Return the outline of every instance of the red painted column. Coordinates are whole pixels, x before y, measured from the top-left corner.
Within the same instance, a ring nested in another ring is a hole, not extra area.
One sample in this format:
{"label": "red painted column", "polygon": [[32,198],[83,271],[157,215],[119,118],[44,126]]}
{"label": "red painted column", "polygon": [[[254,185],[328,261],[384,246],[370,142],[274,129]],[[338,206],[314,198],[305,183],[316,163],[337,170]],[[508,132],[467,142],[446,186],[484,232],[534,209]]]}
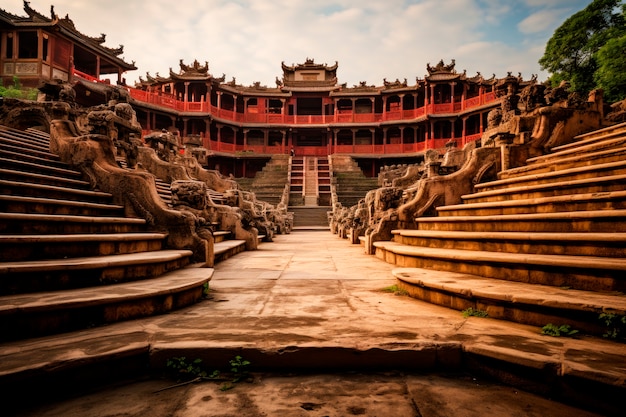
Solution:
{"label": "red painted column", "polygon": [[462,145],[463,147],[466,143],[466,127],[467,117],[463,117],[462,120]]}

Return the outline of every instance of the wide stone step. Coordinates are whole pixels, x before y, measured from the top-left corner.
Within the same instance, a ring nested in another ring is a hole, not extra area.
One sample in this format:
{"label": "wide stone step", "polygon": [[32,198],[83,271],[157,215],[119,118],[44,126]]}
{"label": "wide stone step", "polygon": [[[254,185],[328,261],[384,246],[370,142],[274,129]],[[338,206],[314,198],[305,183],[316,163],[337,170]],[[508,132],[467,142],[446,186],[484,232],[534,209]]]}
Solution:
{"label": "wide stone step", "polygon": [[216,231],[214,232],[213,233],[214,243],[218,243],[229,239],[231,232],[229,231]]}
{"label": "wide stone step", "polygon": [[413,246],[446,249],[453,249],[511,253],[609,257],[626,258],[626,233],[545,233],[539,232],[531,233],[509,232],[470,232],[427,230],[392,230],[395,242]]}
{"label": "wide stone step", "polygon": [[547,154],[527,159],[527,164],[540,163],[544,163],[550,161],[557,161],[562,158],[567,157],[571,157],[577,155],[583,155],[587,153],[613,149],[620,149],[626,146],[626,132],[620,130],[614,131],[598,136],[594,136],[557,147],[553,148],[551,152]]}
{"label": "wide stone step", "polygon": [[619,161],[572,168],[555,171],[545,172],[529,175],[518,176],[474,185],[477,192],[504,189],[511,187],[519,187],[543,184],[552,184],[555,182],[566,182],[587,179],[597,179],[604,176],[621,176],[626,175],[626,160],[619,160]]}
{"label": "wide stone step", "polygon": [[63,235],[0,235],[0,261],[7,262],[50,259],[59,259],[85,256],[87,257],[107,255],[137,253],[147,251],[162,250],[163,241],[168,235],[161,233],[117,233],[115,234],[85,234]]}
{"label": "wide stone step", "polygon": [[413,267],[475,275],[503,280],[577,289],[589,291],[605,292],[626,290],[626,259],[588,256],[575,256],[511,253],[419,247],[386,241],[374,242],[377,257],[399,267]]}
{"label": "wide stone step", "polygon": [[64,234],[99,233],[118,233],[141,232],[145,226],[146,222],[144,219],[119,217],[79,216],[55,215],[24,213],[0,213],[0,234]]}
{"label": "wide stone step", "polygon": [[124,207],[119,205],[96,203],[82,201],[68,200],[12,195],[0,195],[0,212],[45,214],[58,215],[97,216],[122,216],[124,211]]}
{"label": "wide stone step", "polygon": [[25,153],[21,147],[0,142],[0,156],[7,159],[19,160],[33,164],[43,165],[51,167],[55,167],[69,169],[67,164],[59,160],[58,156],[53,154],[43,152]]}
{"label": "wide stone step", "polygon": [[112,198],[112,194],[100,191],[96,191],[87,189],[71,188],[51,185],[37,184],[26,182],[9,181],[0,179],[0,194],[9,195],[14,195],[28,197],[38,197],[52,199],[80,201],[95,203],[106,203],[110,202]]}
{"label": "wide stone step", "polygon": [[0,294],[31,293],[41,291],[59,291],[72,288],[78,288],[111,284],[157,277],[162,274],[188,265],[192,252],[187,250],[159,250],[156,251],[115,255],[30,261],[8,262],[0,262]]}
{"label": "wide stone step", "polygon": [[213,268],[187,267],[166,273],[156,278],[140,281],[58,292],[43,292],[32,294],[9,295],[0,297],[0,340],[4,341],[39,336],[95,326],[163,313],[195,303],[203,297],[206,285],[212,278]]}
{"label": "wide stone step", "polygon": [[0,178],[5,181],[22,182],[32,184],[37,184],[54,186],[67,188],[84,189],[88,189],[90,186],[89,182],[83,180],[63,177],[64,176],[44,174],[0,168]]}
{"label": "wide stone step", "polygon": [[214,261],[217,263],[225,260],[241,252],[245,251],[245,240],[234,240],[225,240],[218,242],[214,243]]}
{"label": "wide stone step", "polygon": [[294,218],[293,223],[293,227],[308,227],[312,226],[319,227],[328,227],[328,213],[332,208],[328,206],[320,206],[316,207],[289,207],[289,211],[293,213]]}
{"label": "wide stone step", "polygon": [[600,193],[618,191],[623,191],[626,185],[626,175],[612,175],[595,178],[594,177],[568,181],[556,181],[542,184],[538,184],[501,188],[473,193],[461,197],[463,201],[476,203],[481,202],[500,201],[514,199],[528,199],[573,194]]}
{"label": "wide stone step", "polygon": [[626,232],[626,210],[599,210],[595,211],[563,212],[529,214],[470,216],[454,216],[420,217],[416,220],[418,224],[418,229],[425,230],[460,231],[487,232],[505,232],[509,231],[526,232],[548,232],[555,233],[592,232],[597,233],[608,232]]}
{"label": "wide stone step", "polygon": [[621,137],[626,135],[626,123],[621,123],[603,128],[575,136],[573,141],[553,148],[551,149],[556,152],[588,145],[594,143]]}
{"label": "wide stone step", "polygon": [[8,128],[2,126],[0,129],[0,142],[21,147],[25,153],[35,152],[38,153],[46,153],[50,154],[49,145],[49,137],[48,139],[36,136],[26,132]]}
{"label": "wide stone step", "polygon": [[470,308],[487,313],[490,318],[501,319],[541,327],[551,323],[557,325],[568,325],[584,334],[602,336],[610,330],[604,321],[599,318],[600,314],[609,312],[618,316],[626,316],[626,295],[610,294],[507,281],[453,272],[440,271],[418,268],[397,268],[391,271],[398,281],[398,287],[413,297],[431,303],[462,311]]}
{"label": "wide stone step", "polygon": [[495,215],[545,213],[572,211],[617,210],[626,210],[626,191],[613,191],[613,192],[578,194],[528,199],[522,199],[476,203],[470,203],[437,207],[437,212],[444,216]]}
{"label": "wide stone step", "polygon": [[82,173],[78,171],[59,166],[43,164],[38,161],[29,161],[25,158],[17,160],[12,158],[0,157],[0,166],[2,166],[3,170],[8,170],[33,173],[48,176],[77,179],[75,180],[81,180],[82,176]]}
{"label": "wide stone step", "polygon": [[601,164],[626,160],[626,145],[619,148],[581,154],[568,157],[561,157],[554,160],[540,162],[536,162],[520,167],[504,171],[498,174],[500,179],[506,179],[519,176],[536,174],[585,166],[596,164]]}

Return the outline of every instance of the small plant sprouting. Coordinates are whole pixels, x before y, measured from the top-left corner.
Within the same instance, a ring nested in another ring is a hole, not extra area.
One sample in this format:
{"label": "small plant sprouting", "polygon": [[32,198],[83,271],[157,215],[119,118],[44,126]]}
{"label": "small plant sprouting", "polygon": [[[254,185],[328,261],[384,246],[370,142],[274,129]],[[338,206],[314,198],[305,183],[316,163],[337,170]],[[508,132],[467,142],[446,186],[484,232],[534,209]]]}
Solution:
{"label": "small plant sprouting", "polygon": [[578,330],[573,329],[568,325],[560,325],[560,326],[550,323],[542,327],[542,334],[543,334],[555,337],[565,336],[566,337],[572,337],[578,333]]}
{"label": "small plant sprouting", "polygon": [[488,317],[488,313],[486,311],[472,308],[473,307],[470,307],[462,311],[463,318],[467,318],[471,316],[475,317],[479,317],[483,318]]}
{"label": "small plant sprouting", "polygon": [[166,364],[167,368],[171,369],[176,375],[179,379],[183,380],[187,380],[206,377],[207,375],[206,371],[203,370],[200,365],[202,361],[201,359],[196,359],[190,363],[186,361],[186,357],[176,357],[169,359]]}
{"label": "small plant sprouting", "polygon": [[209,281],[208,281],[203,284],[203,289],[202,293],[205,298],[209,296],[211,290],[210,289],[209,285]]}
{"label": "small plant sprouting", "polygon": [[605,323],[606,327],[606,331],[603,335],[603,337],[613,339],[619,339],[625,337],[626,333],[626,315],[620,315],[613,313],[601,313],[598,318]]}
{"label": "small plant sprouting", "polygon": [[250,361],[245,360],[239,355],[233,359],[229,361],[231,367],[231,371],[233,374],[233,382],[238,382],[249,377],[249,371]]}
{"label": "small plant sprouting", "polygon": [[234,388],[234,384],[250,377],[249,371],[250,361],[244,360],[241,356],[237,356],[229,361],[231,374],[229,378],[227,375],[222,376],[219,370],[215,370],[209,374],[208,372],[201,367],[202,359],[196,359],[191,362],[187,361],[186,357],[175,357],[167,360],[166,367],[175,373],[176,378],[183,382],[161,389],[160,391],[205,380],[222,381],[226,381],[219,387],[222,392]]}
{"label": "small plant sprouting", "polygon": [[392,293],[395,295],[400,296],[404,296],[409,295],[407,291],[400,288],[399,288],[397,284],[396,284],[389,286],[382,289],[383,292]]}

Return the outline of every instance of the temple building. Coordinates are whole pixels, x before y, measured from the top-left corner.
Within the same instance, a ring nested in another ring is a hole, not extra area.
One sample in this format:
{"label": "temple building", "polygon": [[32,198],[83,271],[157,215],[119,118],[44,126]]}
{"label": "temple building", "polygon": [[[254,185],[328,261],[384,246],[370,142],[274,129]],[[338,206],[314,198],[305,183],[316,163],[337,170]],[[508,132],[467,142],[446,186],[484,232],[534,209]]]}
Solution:
{"label": "temple building", "polygon": [[401,163],[416,163],[422,161],[426,151],[431,149],[443,151],[447,145],[461,147],[480,138],[487,125],[487,113],[500,105],[497,88],[508,78],[514,78],[519,86],[525,83],[520,77],[486,78],[479,73],[474,76],[456,70],[454,61],[427,66],[427,75],[408,83],[407,79],[391,81],[384,79],[382,85],[370,85],[364,81],[352,86],[339,82],[337,75],[339,64],[320,64],[310,57],[300,64],[281,64],[282,77],[276,77],[275,87],[256,82],[249,86],[238,84],[235,78],[211,75],[208,62],[187,64],[180,60],[178,70],[170,69],[167,77],[148,73],[131,87],[126,84],[124,73],[137,68],[118,57],[124,51],[122,46],[116,49],[104,46],[105,35],[95,38],[80,33],[68,16],[60,18],[51,6],[50,18],[32,9],[28,1],[24,1],[25,16],[18,16],[0,9],[0,75],[4,86],[12,85],[16,76],[22,85],[34,87],[44,82],[70,82],[77,91],[77,100],[83,105],[106,104],[112,93],[104,87],[114,79],[134,108],[145,135],[165,130],[176,135],[181,149],[191,142],[206,152],[202,162],[206,167],[239,178],[252,178],[275,154],[324,157],[341,154],[356,161],[366,176],[375,177],[383,166]]}
{"label": "temple building", "polygon": [[61,18],[54,11],[52,5],[49,18],[31,8],[28,1],[24,1],[24,10],[28,16],[18,16],[0,9],[0,77],[4,86],[12,85],[16,76],[22,85],[28,87],[37,87],[42,81],[57,80],[73,82],[78,75],[83,79],[100,80],[104,77],[113,75],[119,84],[124,82],[122,75],[128,71],[136,70],[134,63],[128,63],[119,57],[123,52],[123,46],[112,48],[104,46],[105,38],[104,33],[97,37],[90,37],[78,31],[68,16]]}
{"label": "temple building", "polygon": [[460,147],[469,142],[479,139],[487,124],[487,113],[500,104],[496,96],[497,77],[486,79],[480,74],[471,77],[456,71],[454,61],[446,65],[442,60],[435,66],[427,65],[428,75],[410,85],[406,80],[384,81],[381,86],[369,85],[364,81],[350,87],[339,83],[337,77],[338,63],[331,65],[317,63],[308,57],[303,64],[282,65],[282,78],[276,78],[276,85],[271,87],[255,83],[250,86],[237,85],[236,78],[226,82],[225,76],[215,77],[209,72],[208,63],[185,65],[181,59],[179,72],[171,70],[168,77],[146,75],[129,91],[140,122],[147,132],[165,129],[178,131],[182,137],[197,136],[213,156],[209,161],[210,168],[228,167],[236,177],[254,175],[254,168],[244,171],[246,164],[231,164],[233,154],[240,160],[267,159],[269,155],[293,152],[302,156],[350,155],[357,160],[367,175],[375,176],[382,165],[399,160],[415,162],[429,149],[443,149],[451,141]]}

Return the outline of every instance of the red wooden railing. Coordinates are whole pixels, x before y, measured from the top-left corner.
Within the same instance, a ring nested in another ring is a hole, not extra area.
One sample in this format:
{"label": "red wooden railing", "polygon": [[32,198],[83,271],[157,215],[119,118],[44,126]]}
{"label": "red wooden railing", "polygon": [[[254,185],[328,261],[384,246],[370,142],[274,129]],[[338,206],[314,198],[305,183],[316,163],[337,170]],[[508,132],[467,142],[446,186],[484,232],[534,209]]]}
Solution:
{"label": "red wooden railing", "polygon": [[152,93],[132,88],[127,88],[132,98],[139,101],[187,112],[200,112],[209,113],[215,117],[228,121],[244,123],[309,125],[316,124],[351,123],[372,123],[388,121],[409,121],[428,114],[440,114],[455,113],[495,101],[495,93],[488,93],[459,102],[452,103],[430,104],[415,109],[405,110],[392,110],[381,113],[355,113],[351,111],[342,110],[330,115],[287,115],[271,113],[255,113],[251,112],[241,113],[217,107],[205,102],[191,102],[178,100],[172,95]]}
{"label": "red wooden railing", "polygon": [[[349,110],[339,110],[333,115],[290,115],[271,113],[261,114],[254,112],[241,113],[217,107],[205,101],[193,102],[179,100],[173,95],[161,93],[152,93],[130,87],[125,87],[134,100],[180,111],[211,114],[213,117],[240,123],[314,125],[340,123],[374,123],[388,121],[410,121],[429,114],[438,114],[455,113],[494,102],[496,98],[493,92],[487,93],[454,103],[430,104],[414,109],[406,110],[391,110],[380,113],[356,113]],[[299,146],[297,151],[298,155],[321,156],[331,153],[366,154],[396,154],[421,152],[427,149],[442,149],[451,138],[442,138],[413,143],[354,145]],[[205,146],[214,151],[229,152],[246,152],[266,154],[287,154],[290,149],[286,146],[243,145],[211,140],[205,141]],[[99,80],[87,74],[75,70],[74,75],[93,82],[111,83],[107,80]],[[482,132],[458,138],[462,141],[461,145],[480,139]]]}
{"label": "red wooden railing", "polygon": [[[491,92],[453,103],[429,104],[412,110],[392,110],[381,113],[355,113],[349,110],[341,110],[331,115],[303,115],[291,116],[271,113],[261,114],[255,112],[241,113],[216,107],[205,101],[181,101],[173,95],[162,93],[153,93],[129,87],[125,87],[129,92],[131,97],[138,101],[186,112],[200,112],[209,113],[216,117],[235,122],[273,124],[301,124],[305,125],[314,124],[349,123],[367,123],[387,121],[411,120],[427,114],[453,113],[490,103],[496,100],[495,93]],[[87,74],[74,70],[74,75],[90,81],[110,84],[109,80],[99,80]]]}

